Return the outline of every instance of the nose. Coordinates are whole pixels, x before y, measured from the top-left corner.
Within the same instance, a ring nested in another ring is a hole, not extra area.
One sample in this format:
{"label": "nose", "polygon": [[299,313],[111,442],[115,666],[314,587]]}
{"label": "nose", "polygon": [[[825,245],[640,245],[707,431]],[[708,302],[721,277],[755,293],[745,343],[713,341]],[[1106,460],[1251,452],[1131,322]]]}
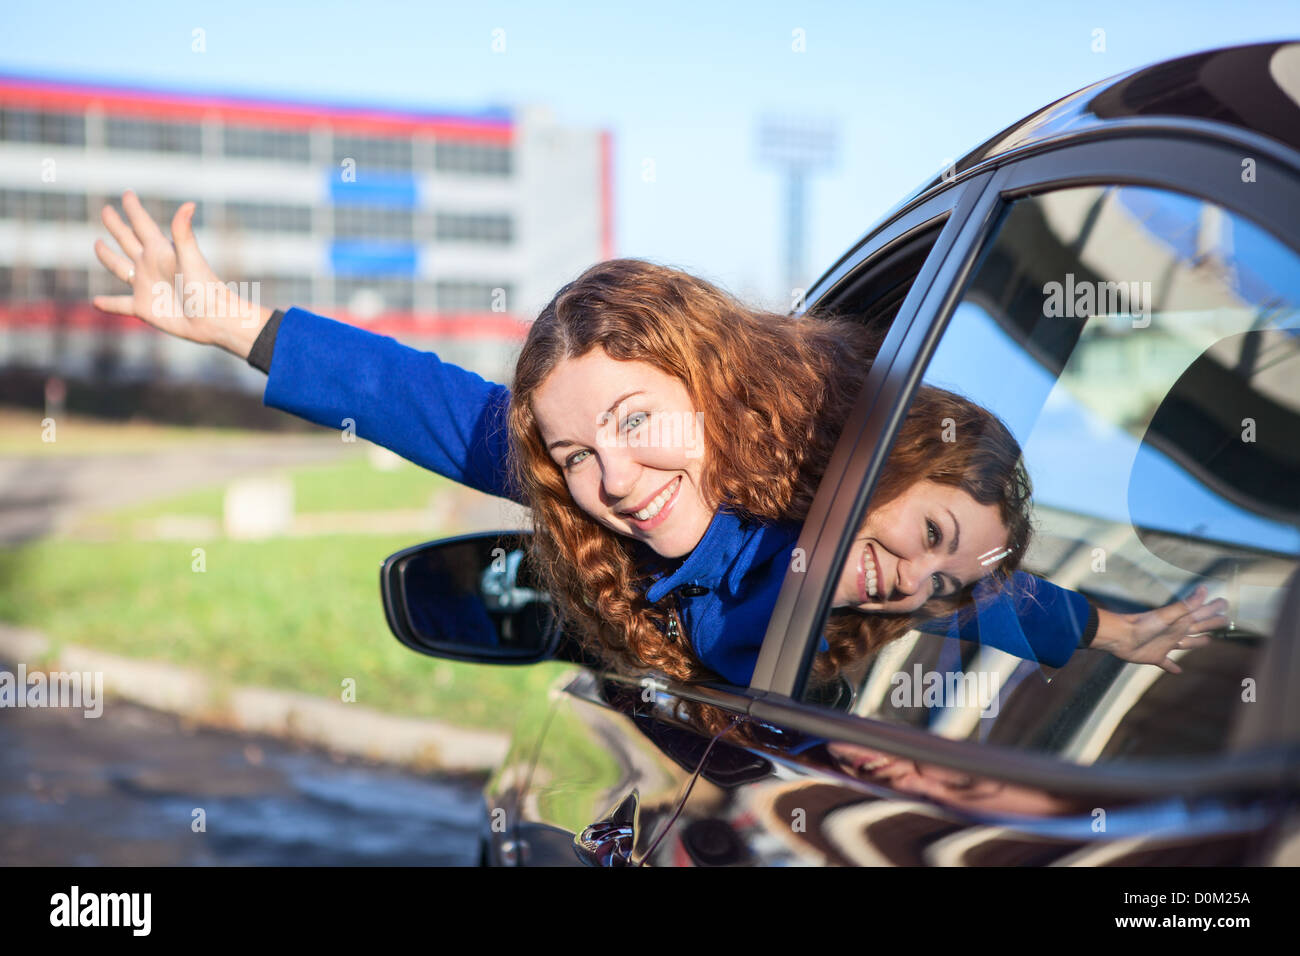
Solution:
{"label": "nose", "polygon": [[612,448],[600,450],[602,474],[602,488],[608,504],[613,505],[626,500],[636,489],[642,467],[626,449]]}
{"label": "nose", "polygon": [[937,559],[933,556],[927,555],[912,559],[901,559],[898,564],[898,572],[897,589],[904,595],[909,596],[924,592],[930,577],[937,569]]}

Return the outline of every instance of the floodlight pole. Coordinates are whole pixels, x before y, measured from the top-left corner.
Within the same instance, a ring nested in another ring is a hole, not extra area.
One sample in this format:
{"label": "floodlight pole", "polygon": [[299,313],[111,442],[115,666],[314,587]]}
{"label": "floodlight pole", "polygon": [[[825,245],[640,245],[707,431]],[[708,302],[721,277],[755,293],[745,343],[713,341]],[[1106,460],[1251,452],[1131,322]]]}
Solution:
{"label": "floodlight pole", "polygon": [[787,288],[792,295],[793,289],[804,287],[804,270],[806,219],[806,176],[804,167],[800,164],[791,164],[786,169],[786,260]]}

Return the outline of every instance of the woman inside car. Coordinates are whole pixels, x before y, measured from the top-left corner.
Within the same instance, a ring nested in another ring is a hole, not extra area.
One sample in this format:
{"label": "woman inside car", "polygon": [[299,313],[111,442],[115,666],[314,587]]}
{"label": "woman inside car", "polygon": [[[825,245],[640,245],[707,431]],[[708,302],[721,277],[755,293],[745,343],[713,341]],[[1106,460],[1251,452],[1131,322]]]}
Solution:
{"label": "woman inside car", "polygon": [[[1225,625],[1222,600],[1207,602],[1205,588],[1199,588],[1186,599],[1141,615],[1121,616],[1094,605],[1080,606],[1074,594],[1017,571],[1032,539],[1031,481],[1023,466],[1019,444],[998,418],[977,404],[943,389],[923,385],[917,392],[892,447],[832,599],[833,613],[825,631],[829,643],[813,671],[824,676],[849,672],[875,650],[915,627],[993,646],[1027,659],[1061,667],[1079,645],[1107,650],[1128,661],[1153,664],[1173,673],[1182,672],[1167,650],[1200,646],[1210,638],[1196,635]],[[1056,620],[1058,627],[1042,629],[1044,619]]]}
{"label": "woman inside car", "polygon": [[[264,403],[334,429],[354,425],[356,434],[460,483],[531,506],[538,568],[569,622],[613,665],[655,668],[682,680],[717,674],[734,683],[749,682],[754,653],[790,561],[795,534],[878,345],[877,337],[852,320],[798,318],[749,310],[713,285],[679,271],[629,259],[600,263],[560,290],[532,325],[518,361],[512,390],[384,337],[295,308],[275,313],[241,302],[206,265],[192,231],[193,204],[183,204],[172,221],[173,246],[129,191],[122,198],[129,225],[109,206],[102,218],[122,251],[98,240],[95,252],[107,269],[131,285],[131,295],[95,297],[96,307],[131,315],[184,339],[219,345],[269,373]],[[1062,634],[1060,619],[1087,619],[1087,600],[1040,581],[1058,608],[1026,634]],[[1173,647],[1186,633],[1165,633],[1160,646]],[[644,440],[656,421],[660,440]]]}

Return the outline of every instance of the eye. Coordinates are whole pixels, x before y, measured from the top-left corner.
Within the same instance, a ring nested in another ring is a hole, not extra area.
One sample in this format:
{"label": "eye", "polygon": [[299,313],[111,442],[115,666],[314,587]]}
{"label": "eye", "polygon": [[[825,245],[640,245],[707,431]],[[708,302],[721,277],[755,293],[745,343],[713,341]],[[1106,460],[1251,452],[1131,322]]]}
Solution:
{"label": "eye", "polygon": [[931,546],[936,545],[942,541],[942,533],[936,523],[929,519],[926,519],[927,535]]}
{"label": "eye", "polygon": [[565,468],[571,468],[585,460],[584,456],[590,455],[590,451],[585,449],[574,453],[565,460]]}
{"label": "eye", "polygon": [[647,413],[643,412],[639,412],[629,415],[624,422],[624,430],[630,430],[640,426],[648,417]]}
{"label": "eye", "polygon": [[932,575],[932,596],[943,596],[944,584],[942,576],[937,573]]}

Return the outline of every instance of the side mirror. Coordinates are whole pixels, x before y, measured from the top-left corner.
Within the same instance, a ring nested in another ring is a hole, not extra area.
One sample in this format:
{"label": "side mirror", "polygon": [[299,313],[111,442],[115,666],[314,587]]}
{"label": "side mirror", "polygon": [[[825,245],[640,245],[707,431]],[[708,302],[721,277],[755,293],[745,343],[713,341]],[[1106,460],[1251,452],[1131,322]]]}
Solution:
{"label": "side mirror", "polygon": [[532,572],[527,556],[528,534],[516,532],[495,532],[469,535],[421,544],[396,553],[385,559],[380,572],[381,595],[389,627],[400,642],[415,651],[435,657],[484,663],[527,664],[555,657],[562,633],[552,609],[551,599]]}

